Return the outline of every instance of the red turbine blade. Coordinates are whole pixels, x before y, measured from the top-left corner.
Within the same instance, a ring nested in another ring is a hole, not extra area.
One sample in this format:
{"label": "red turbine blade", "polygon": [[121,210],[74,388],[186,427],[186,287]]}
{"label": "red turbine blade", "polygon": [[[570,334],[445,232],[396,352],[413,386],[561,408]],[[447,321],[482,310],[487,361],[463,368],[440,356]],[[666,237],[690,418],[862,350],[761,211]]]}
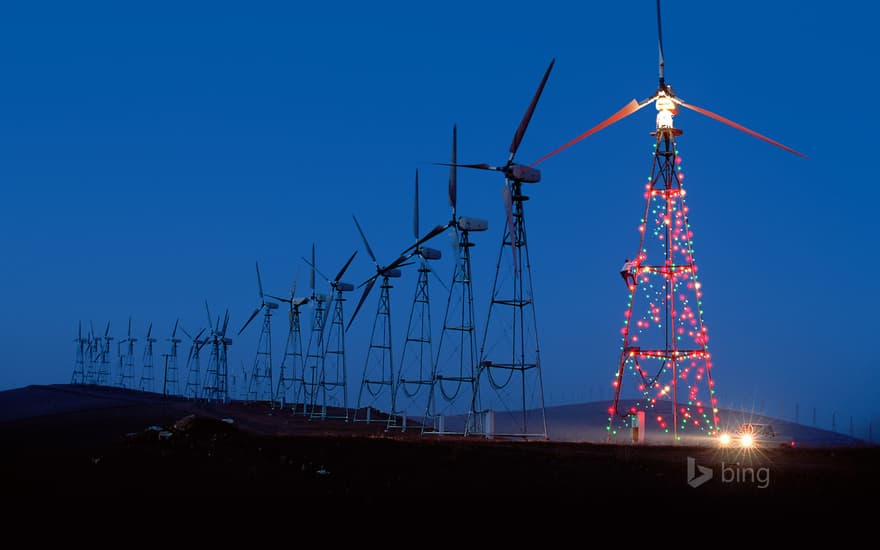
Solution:
{"label": "red turbine blade", "polygon": [[760,134],[741,125],[722,116],[697,106],[680,101],[677,102],[684,107],[685,107],[716,120],[755,137],[780,148],[803,158],[808,158],[805,154],[799,152],[789,147]]}
{"label": "red turbine blade", "polygon": [[639,110],[643,106],[649,102],[640,105],[634,98],[625,106],[610,117],[596,126],[565,144],[545,155],[530,165],[532,167],[557,154],[582,140],[612,124],[617,122]]}

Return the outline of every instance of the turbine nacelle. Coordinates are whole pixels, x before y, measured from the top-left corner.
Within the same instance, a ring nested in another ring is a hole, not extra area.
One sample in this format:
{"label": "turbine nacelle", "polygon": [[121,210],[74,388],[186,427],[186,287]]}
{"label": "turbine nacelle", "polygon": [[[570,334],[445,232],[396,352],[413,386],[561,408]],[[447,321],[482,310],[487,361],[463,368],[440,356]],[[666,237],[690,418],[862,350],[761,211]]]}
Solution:
{"label": "turbine nacelle", "polygon": [[335,284],[334,288],[340,292],[349,292],[354,290],[354,284],[344,282],[340,282]]}
{"label": "turbine nacelle", "polygon": [[420,247],[418,250],[418,255],[425,260],[437,260],[441,259],[442,255],[441,251],[433,248],[427,247]]}
{"label": "turbine nacelle", "polygon": [[511,164],[503,170],[507,178],[524,183],[538,183],[541,179],[541,174],[540,170],[525,165],[515,164]]}
{"label": "turbine nacelle", "polygon": [[460,217],[456,224],[459,230],[471,232],[479,232],[488,230],[488,220],[466,217]]}

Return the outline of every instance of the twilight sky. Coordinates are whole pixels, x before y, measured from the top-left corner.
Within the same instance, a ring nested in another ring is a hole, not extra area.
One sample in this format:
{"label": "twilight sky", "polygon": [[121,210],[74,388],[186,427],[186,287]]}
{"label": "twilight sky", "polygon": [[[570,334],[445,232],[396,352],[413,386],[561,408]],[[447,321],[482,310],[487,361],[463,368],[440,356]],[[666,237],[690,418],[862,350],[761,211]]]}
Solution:
{"label": "twilight sky", "polygon": [[[177,316],[188,330],[204,326],[203,300],[219,311],[228,306],[236,332],[258,301],[253,261],[260,260],[266,290],[284,294],[297,273],[304,288],[308,273],[300,258],[317,242],[319,267],[330,274],[361,246],[350,215],[356,213],[380,260],[390,261],[411,240],[413,171],[421,170],[422,228],[447,221],[446,170],[429,163],[448,160],[451,125],[459,123],[459,161],[503,164],[512,135],[551,57],[557,60],[517,159],[533,161],[611,114],[633,98],[642,100],[656,90],[657,54],[654,2],[450,2],[135,2],[30,2],[0,7],[0,314],[0,389],[70,380],[77,320],[111,323],[118,338],[130,314],[140,339],[152,320],[157,337],[166,338]],[[878,123],[875,106],[878,7],[864,2],[840,1],[830,10],[804,2],[725,2],[669,1],[663,6],[666,77],[679,96],[807,153],[806,161],[688,110],[678,115],[679,140],[720,403],[792,416],[798,402],[803,420],[814,405],[826,426],[833,411],[862,423],[880,411],[874,392],[880,380],[872,346],[877,308],[874,208],[878,202],[874,136]],[[527,214],[547,401],[552,404],[609,396],[627,293],[617,269],[636,250],[644,181],[650,174],[654,110],[647,108],[542,164],[543,181],[528,190]],[[478,326],[483,324],[504,219],[500,174],[459,171],[459,213],[489,219],[491,231],[475,236],[474,271]],[[372,296],[349,334],[350,378],[359,381],[375,300]],[[394,289],[396,339],[401,342],[416,275],[408,271]],[[250,330],[232,346],[230,369],[252,361],[257,332]],[[374,272],[361,249],[347,277],[357,284]],[[282,349],[285,316],[279,316],[274,347]],[[442,279],[450,278],[449,257],[435,265]],[[433,313],[437,333],[443,310],[439,298]],[[434,246],[450,252],[444,236]]]}

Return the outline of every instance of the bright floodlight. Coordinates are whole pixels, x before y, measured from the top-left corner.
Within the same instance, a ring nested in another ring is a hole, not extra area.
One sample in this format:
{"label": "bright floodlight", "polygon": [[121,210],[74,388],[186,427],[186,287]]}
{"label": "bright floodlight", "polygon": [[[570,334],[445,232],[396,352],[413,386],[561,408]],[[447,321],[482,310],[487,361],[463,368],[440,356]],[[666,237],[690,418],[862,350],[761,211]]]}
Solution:
{"label": "bright floodlight", "polygon": [[746,434],[742,436],[741,441],[741,446],[745,448],[749,448],[753,447],[754,443],[754,441],[753,436],[749,434]]}
{"label": "bright floodlight", "polygon": [[731,443],[731,438],[729,434],[725,433],[723,433],[722,435],[721,433],[719,440],[721,445],[723,446],[727,446]]}

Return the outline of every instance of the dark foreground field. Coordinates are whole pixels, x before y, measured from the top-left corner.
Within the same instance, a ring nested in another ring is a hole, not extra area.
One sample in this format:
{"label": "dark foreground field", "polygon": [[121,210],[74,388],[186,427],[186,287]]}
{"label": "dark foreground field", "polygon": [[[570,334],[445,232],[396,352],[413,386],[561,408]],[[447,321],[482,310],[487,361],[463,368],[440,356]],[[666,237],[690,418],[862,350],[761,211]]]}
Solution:
{"label": "dark foreground field", "polygon": [[[746,455],[711,448],[646,446],[642,447],[563,442],[525,442],[420,438],[411,430],[405,434],[386,434],[381,427],[335,421],[311,421],[287,414],[271,414],[266,407],[235,404],[221,408],[112,389],[63,386],[36,386],[0,393],[0,436],[5,494],[136,495],[141,494],[274,495],[305,503],[312,497],[344,498],[348,501],[382,501],[394,496],[467,496],[486,502],[516,495],[573,496],[676,494],[681,496],[772,495],[807,495],[811,496],[875,494],[880,485],[873,469],[880,461],[880,449],[872,447],[768,449]],[[688,485],[688,458],[694,458],[695,483],[704,478],[697,466],[712,468],[712,478],[695,488]],[[224,416],[236,419],[232,425],[220,421]],[[163,436],[151,425],[168,429]]]}

